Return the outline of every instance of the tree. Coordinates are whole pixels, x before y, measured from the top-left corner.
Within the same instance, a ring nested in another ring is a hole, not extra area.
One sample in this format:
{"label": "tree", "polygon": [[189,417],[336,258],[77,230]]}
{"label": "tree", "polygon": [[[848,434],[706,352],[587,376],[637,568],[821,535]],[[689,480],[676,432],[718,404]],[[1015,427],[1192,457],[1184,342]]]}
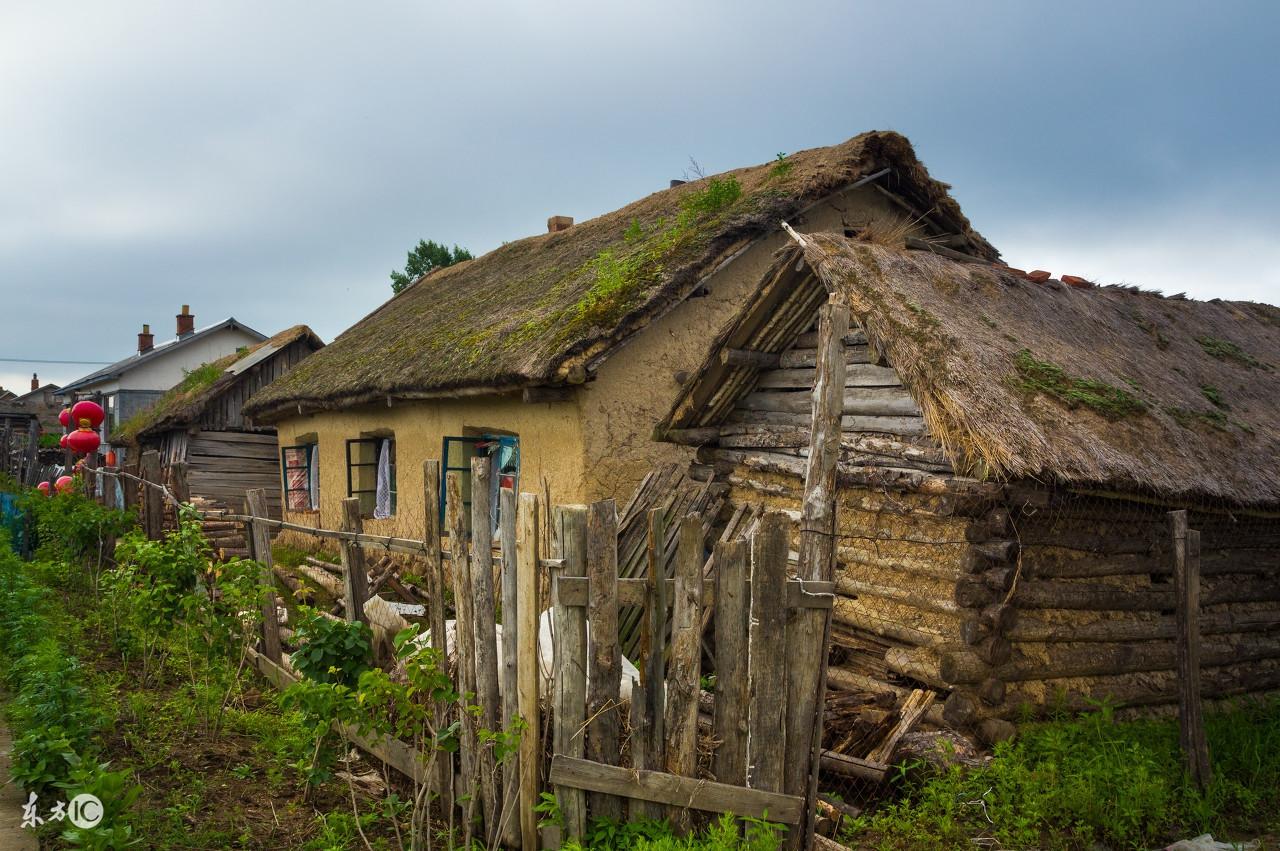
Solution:
{"label": "tree", "polygon": [[435,269],[446,267],[465,260],[473,259],[471,252],[456,245],[451,249],[434,241],[421,241],[408,253],[404,271],[392,271],[390,274],[393,292],[399,293],[420,277]]}

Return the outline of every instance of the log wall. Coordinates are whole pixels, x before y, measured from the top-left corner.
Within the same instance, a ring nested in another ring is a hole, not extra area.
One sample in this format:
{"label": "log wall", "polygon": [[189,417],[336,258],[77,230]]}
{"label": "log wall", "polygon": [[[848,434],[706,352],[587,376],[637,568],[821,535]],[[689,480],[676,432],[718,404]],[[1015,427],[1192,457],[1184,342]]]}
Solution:
{"label": "log wall", "polygon": [[[1045,487],[984,483],[957,473],[893,370],[856,331],[846,339],[848,355],[837,501],[837,598],[833,618],[832,672],[846,682],[921,683],[952,692],[943,715],[958,726],[978,726],[987,717],[1016,718],[1023,709],[1082,708],[1101,698],[1136,708],[1176,703],[1172,542],[1166,507],[1125,499],[1055,492]],[[1202,534],[1202,648],[1206,698],[1280,689],[1280,519],[1193,509],[1189,524]],[[731,503],[781,509],[798,518],[807,446],[815,344],[809,331],[767,366],[717,429],[697,428],[698,462],[729,487]]]}

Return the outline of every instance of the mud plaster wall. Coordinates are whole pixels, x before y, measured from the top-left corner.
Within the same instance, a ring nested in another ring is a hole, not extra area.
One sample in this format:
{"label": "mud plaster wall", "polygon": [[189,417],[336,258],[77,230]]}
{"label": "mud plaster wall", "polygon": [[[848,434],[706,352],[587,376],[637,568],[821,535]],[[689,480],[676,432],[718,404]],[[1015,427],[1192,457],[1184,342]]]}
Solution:
{"label": "mud plaster wall", "polygon": [[[521,446],[521,489],[541,492],[544,478],[554,502],[571,502],[582,492],[584,462],[577,401],[525,404],[518,395],[396,404],[391,407],[376,405],[291,418],[278,422],[280,445],[293,445],[313,435],[318,439],[320,466],[320,512],[286,512],[285,520],[328,529],[339,529],[342,499],[347,498],[346,441],[372,431],[391,430],[395,435],[397,457],[397,512],[391,519],[365,519],[365,532],[421,539],[425,531],[423,463],[427,458],[440,459],[445,436],[461,436],[479,428],[518,432]],[[300,534],[284,534],[282,543],[316,549],[316,539]]]}
{"label": "mud plaster wall", "polygon": [[[601,366],[594,381],[581,392],[586,473],[584,501],[612,497],[623,501],[651,468],[662,463],[686,463],[693,458],[692,448],[652,441],[653,426],[666,415],[680,387],[676,374],[692,375],[701,365],[712,341],[755,289],[773,259],[774,252],[788,240],[780,230],[757,243],[703,283],[709,294],[688,300],[635,336]],[[831,196],[789,224],[802,231],[840,231],[847,225],[861,225],[886,216],[901,218],[900,213],[881,195],[866,187]]]}

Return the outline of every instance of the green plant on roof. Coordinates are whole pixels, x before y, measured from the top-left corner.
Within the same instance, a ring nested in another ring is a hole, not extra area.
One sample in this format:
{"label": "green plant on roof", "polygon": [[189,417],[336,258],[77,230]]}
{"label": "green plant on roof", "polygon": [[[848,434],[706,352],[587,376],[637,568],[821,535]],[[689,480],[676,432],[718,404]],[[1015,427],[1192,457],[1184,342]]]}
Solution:
{"label": "green plant on roof", "polygon": [[132,440],[139,432],[177,410],[195,396],[212,386],[225,372],[227,368],[248,353],[249,348],[241,348],[235,353],[213,362],[204,364],[191,370],[184,370],[184,380],[164,394],[150,407],[136,413],[114,430],[115,438],[125,441]]}
{"label": "green plant on roof", "polygon": [[779,152],[770,170],[770,178],[781,179],[789,175],[792,170],[794,163],[787,161],[785,152]]}
{"label": "green plant on roof", "polygon": [[1235,343],[1208,335],[1196,336],[1196,340],[1207,354],[1220,360],[1232,362],[1248,368],[1265,368],[1264,364],[1245,351]]}
{"label": "green plant on roof", "polygon": [[1225,401],[1222,396],[1221,391],[1211,385],[1201,385],[1201,391],[1207,400],[1217,408],[1224,410],[1230,410],[1230,406]]}
{"label": "green plant on roof", "polygon": [[1058,364],[1036,359],[1028,349],[1023,348],[1014,356],[1015,386],[1027,393],[1047,395],[1074,409],[1085,407],[1111,420],[1144,414],[1148,407],[1147,403],[1127,391],[1095,379],[1078,378],[1071,376]]}
{"label": "green plant on roof", "polygon": [[1227,431],[1232,422],[1222,410],[1212,409],[1203,411],[1199,411],[1177,406],[1168,406],[1163,409],[1168,414],[1182,427],[1191,429],[1198,425],[1204,425],[1219,431]]}

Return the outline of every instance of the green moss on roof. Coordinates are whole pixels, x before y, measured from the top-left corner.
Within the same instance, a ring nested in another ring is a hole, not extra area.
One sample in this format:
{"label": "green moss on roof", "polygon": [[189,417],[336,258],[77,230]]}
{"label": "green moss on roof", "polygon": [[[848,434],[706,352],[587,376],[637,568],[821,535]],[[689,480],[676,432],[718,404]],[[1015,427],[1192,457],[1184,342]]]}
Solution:
{"label": "green moss on roof", "polygon": [[1056,399],[1071,408],[1085,407],[1111,420],[1145,413],[1148,407],[1147,403],[1125,390],[1098,380],[1071,376],[1059,364],[1035,358],[1029,349],[1023,348],[1015,355],[1014,366],[1016,373],[1015,384],[1025,393],[1046,395]]}
{"label": "green moss on roof", "polygon": [[1264,364],[1235,343],[1228,340],[1217,338],[1210,335],[1201,335],[1195,339],[1207,354],[1220,360],[1231,362],[1247,368],[1265,368]]}
{"label": "green moss on roof", "polygon": [[651,319],[685,298],[714,267],[761,236],[778,232],[778,223],[861,178],[886,168],[893,169],[894,188],[910,203],[948,221],[970,241],[973,252],[994,258],[998,254],[970,226],[942,183],[931,180],[905,138],[895,133],[866,133],[840,145],[795,153],[785,158],[788,168],[777,170],[775,161],[656,192],[619,210],[559,231],[508,243],[479,258],[430,273],[347,330],[328,347],[255,396],[246,410],[258,419],[270,420],[293,412],[444,393],[462,388],[498,390],[559,380],[571,364],[606,356]]}

